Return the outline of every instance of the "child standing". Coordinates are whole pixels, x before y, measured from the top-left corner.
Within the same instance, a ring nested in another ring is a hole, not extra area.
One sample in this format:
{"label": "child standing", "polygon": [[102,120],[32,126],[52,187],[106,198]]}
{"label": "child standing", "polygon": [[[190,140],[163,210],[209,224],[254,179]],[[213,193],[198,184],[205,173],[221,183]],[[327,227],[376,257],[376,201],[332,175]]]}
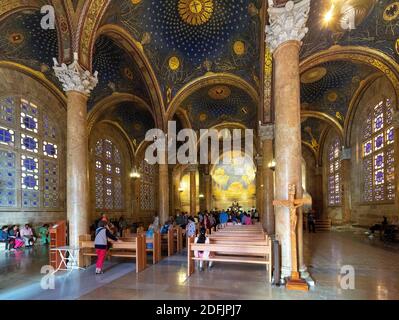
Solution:
{"label": "child standing", "polygon": [[95,247],[97,256],[96,269],[96,274],[102,274],[103,272],[103,266],[107,251],[108,245],[108,238],[115,241],[119,241],[118,238],[113,235],[106,227],[106,223],[105,221],[101,221],[98,223],[98,227],[95,234],[96,234],[95,239]]}

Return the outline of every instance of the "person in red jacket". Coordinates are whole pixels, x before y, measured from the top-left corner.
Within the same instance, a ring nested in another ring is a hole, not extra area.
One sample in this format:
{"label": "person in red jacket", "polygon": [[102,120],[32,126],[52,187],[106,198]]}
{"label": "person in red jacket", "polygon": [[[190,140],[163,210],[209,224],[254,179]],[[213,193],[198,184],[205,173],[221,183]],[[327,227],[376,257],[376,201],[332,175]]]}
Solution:
{"label": "person in red jacket", "polygon": [[118,238],[113,235],[106,226],[106,222],[105,221],[101,221],[98,223],[98,227],[95,233],[95,247],[97,256],[96,269],[96,274],[102,274],[103,272],[103,266],[107,251],[108,247],[108,239],[114,240],[115,241],[119,241]]}

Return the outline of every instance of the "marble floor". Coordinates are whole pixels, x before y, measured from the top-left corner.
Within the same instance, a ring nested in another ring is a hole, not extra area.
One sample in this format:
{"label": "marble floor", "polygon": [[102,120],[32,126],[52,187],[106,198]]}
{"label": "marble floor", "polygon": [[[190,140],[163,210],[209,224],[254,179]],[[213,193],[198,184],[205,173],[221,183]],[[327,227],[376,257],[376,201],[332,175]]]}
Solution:
{"label": "marble floor", "polygon": [[[392,246],[385,246],[377,239],[370,240],[361,232],[345,231],[305,235],[305,260],[316,284],[308,293],[288,291],[281,287],[273,287],[267,281],[264,267],[255,265],[217,264],[210,270],[196,273],[188,279],[186,275],[186,258],[183,254],[164,259],[155,266],[150,265],[147,269],[139,274],[134,272],[134,263],[118,260],[106,263],[106,273],[95,276],[93,266],[84,271],[60,272],[56,277],[54,290],[43,290],[40,285],[43,276],[40,272],[42,266],[47,264],[47,248],[26,249],[18,253],[0,253],[0,299],[56,300],[60,299],[75,300],[128,299],[181,300],[191,299],[196,300],[227,299],[231,300],[262,299],[302,299],[307,300],[344,299],[399,299],[399,248]],[[355,290],[343,290],[340,285],[340,275],[341,267],[346,265],[354,266],[355,274]]]}

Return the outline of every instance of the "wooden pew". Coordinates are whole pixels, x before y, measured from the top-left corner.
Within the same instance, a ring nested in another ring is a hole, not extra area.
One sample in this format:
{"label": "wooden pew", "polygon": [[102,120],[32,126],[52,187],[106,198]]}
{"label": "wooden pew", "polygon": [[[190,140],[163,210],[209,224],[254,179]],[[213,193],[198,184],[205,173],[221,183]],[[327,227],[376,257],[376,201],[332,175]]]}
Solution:
{"label": "wooden pew", "polygon": [[[146,241],[145,236],[140,234],[135,238],[131,238],[131,241],[123,242],[113,242],[111,247],[106,254],[110,257],[135,258],[136,260],[136,273],[139,273],[147,267],[146,256]],[[86,267],[91,264],[91,257],[96,256],[94,241],[86,240],[88,235],[80,236],[80,254],[83,258],[83,266]]]}
{"label": "wooden pew", "polygon": [[181,227],[176,227],[169,229],[167,234],[162,234],[161,236],[162,244],[167,246],[168,255],[169,257],[173,255],[177,252],[181,252],[183,248],[183,238],[182,231]]}
{"label": "wooden pew", "polygon": [[[195,270],[195,261],[197,260],[221,262],[236,263],[258,264],[265,265],[268,275],[269,282],[272,282],[272,251],[271,240],[268,238],[261,241],[256,241],[245,243],[244,241],[237,244],[233,244],[229,243],[224,240],[220,240],[215,243],[205,244],[194,244],[194,237],[191,237],[188,241],[188,276],[191,276]],[[206,251],[214,253],[207,258],[196,258],[194,255],[194,251]]]}

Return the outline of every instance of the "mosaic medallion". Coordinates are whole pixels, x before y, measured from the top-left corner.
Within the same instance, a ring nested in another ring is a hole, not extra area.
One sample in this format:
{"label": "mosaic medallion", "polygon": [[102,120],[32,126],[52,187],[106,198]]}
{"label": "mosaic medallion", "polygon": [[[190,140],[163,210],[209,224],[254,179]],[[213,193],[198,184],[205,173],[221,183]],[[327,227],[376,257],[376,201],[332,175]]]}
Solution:
{"label": "mosaic medallion", "polygon": [[383,15],[383,19],[386,21],[391,21],[395,19],[399,16],[399,2],[394,2],[390,4],[384,9]]}
{"label": "mosaic medallion", "polygon": [[178,8],[181,19],[185,22],[191,25],[201,25],[207,22],[211,18],[213,11],[214,7],[213,0],[180,0],[178,4]]}
{"label": "mosaic medallion", "polygon": [[220,100],[228,98],[231,94],[231,92],[230,88],[226,86],[220,85],[221,86],[216,86],[212,88],[208,91],[208,95],[213,99],[216,100]]}
{"label": "mosaic medallion", "polygon": [[315,67],[305,72],[301,77],[301,82],[305,84],[312,83],[316,82],[320,80],[327,74],[327,70],[323,67]]}

